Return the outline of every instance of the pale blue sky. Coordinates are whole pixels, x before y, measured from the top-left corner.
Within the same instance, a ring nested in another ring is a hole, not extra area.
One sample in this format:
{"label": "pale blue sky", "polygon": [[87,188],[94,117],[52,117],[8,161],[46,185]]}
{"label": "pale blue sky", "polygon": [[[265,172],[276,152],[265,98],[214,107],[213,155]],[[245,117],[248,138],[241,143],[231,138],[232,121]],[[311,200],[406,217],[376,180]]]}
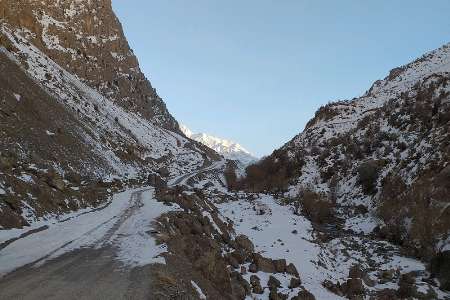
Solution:
{"label": "pale blue sky", "polygon": [[389,0],[368,1],[352,0],[335,1],[215,0],[113,0],[114,9],[123,25],[130,44],[138,58],[142,69],[176,118],[196,132],[205,132],[237,141],[257,155],[269,154],[301,131],[319,106],[333,100],[352,98],[361,94],[376,80],[384,77],[390,70],[450,41],[450,0],[435,1]]}

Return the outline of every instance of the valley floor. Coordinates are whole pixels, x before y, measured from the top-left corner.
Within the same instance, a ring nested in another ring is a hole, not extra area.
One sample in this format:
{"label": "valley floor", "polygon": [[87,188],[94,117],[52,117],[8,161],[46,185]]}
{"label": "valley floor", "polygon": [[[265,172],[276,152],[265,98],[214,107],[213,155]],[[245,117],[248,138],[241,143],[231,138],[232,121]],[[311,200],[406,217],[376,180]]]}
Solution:
{"label": "valley floor", "polygon": [[[88,209],[49,220],[35,223],[30,228],[0,231],[0,277],[0,299],[147,299],[154,296],[151,283],[153,274],[166,262],[160,254],[167,251],[165,244],[157,244],[152,234],[156,233],[154,225],[158,216],[171,211],[182,211],[176,203],[168,206],[156,200],[154,188],[135,188],[116,194],[110,202],[97,209]],[[278,291],[292,298],[304,287],[319,299],[345,299],[324,287],[324,282],[346,282],[351,266],[358,265],[367,271],[363,285],[367,299],[376,292],[385,289],[397,290],[400,274],[414,272],[416,290],[430,299],[450,299],[450,294],[441,291],[427,282],[428,274],[423,263],[400,255],[399,249],[385,242],[370,240],[362,235],[338,234],[331,239],[319,240],[317,231],[307,218],[293,213],[292,208],[267,195],[236,194],[233,199],[214,204],[218,208],[220,220],[233,225],[236,235],[244,234],[255,244],[255,251],[271,259],[286,259],[287,263],[293,263],[299,272],[303,287],[288,288],[291,276],[285,273],[243,272],[243,278],[250,282],[250,275],[258,275],[264,290],[263,294],[251,294],[247,299],[269,299],[268,279],[272,275],[282,283]],[[200,298],[205,293],[194,281],[191,286]],[[251,263],[244,263],[237,270],[243,266],[248,271]],[[383,274],[390,274],[385,279]],[[180,177],[182,182],[186,177]]]}
{"label": "valley floor", "polygon": [[[416,276],[414,284],[426,299],[450,299],[450,293],[445,293],[424,281],[429,275],[424,264],[417,260],[402,256],[398,248],[386,242],[369,239],[359,235],[340,234],[328,241],[320,241],[310,221],[293,213],[292,207],[282,204],[271,196],[261,194],[256,198],[249,201],[247,194],[242,194],[239,200],[218,204],[219,209],[224,216],[234,221],[236,233],[247,235],[253,242],[257,251],[270,258],[274,259],[285,258],[288,262],[293,262],[299,271],[303,286],[319,299],[345,299],[324,288],[323,281],[344,283],[349,276],[349,269],[356,264],[363,269],[368,270],[366,280],[363,281],[367,296],[383,289],[398,289],[398,275],[413,272]],[[298,290],[287,288],[289,283],[287,276],[276,274],[277,279],[284,283],[281,292],[293,296],[297,294]],[[268,274],[257,272],[264,286],[269,278]],[[263,295],[253,295],[254,299],[268,299],[268,291]],[[379,278],[392,271],[394,275],[390,278]],[[245,278],[249,279],[249,273]]]}

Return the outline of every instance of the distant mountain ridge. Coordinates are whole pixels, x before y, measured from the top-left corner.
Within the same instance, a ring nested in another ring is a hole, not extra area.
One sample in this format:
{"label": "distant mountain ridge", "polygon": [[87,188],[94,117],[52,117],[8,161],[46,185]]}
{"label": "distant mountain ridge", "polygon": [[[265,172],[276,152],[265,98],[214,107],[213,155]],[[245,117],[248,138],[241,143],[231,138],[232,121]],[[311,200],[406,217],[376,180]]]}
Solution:
{"label": "distant mountain ridge", "polygon": [[236,142],[203,133],[194,133],[186,126],[180,123],[180,128],[183,133],[188,137],[207,146],[222,155],[226,158],[232,160],[236,160],[240,162],[246,166],[258,159],[251,153],[242,146]]}

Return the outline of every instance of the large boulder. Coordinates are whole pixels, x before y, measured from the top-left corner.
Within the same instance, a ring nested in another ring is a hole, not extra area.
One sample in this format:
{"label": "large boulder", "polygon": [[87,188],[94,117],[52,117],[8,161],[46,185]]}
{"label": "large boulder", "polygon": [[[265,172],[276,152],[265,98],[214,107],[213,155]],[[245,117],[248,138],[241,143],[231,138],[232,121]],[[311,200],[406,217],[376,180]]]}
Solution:
{"label": "large boulder", "polygon": [[357,278],[349,278],[346,283],[345,283],[343,288],[345,292],[345,293],[349,298],[353,296],[359,295],[363,295],[365,292],[365,290],[361,279]]}
{"label": "large boulder", "polygon": [[266,258],[262,256],[259,254],[255,254],[254,257],[254,263],[256,266],[258,271],[262,271],[268,273],[275,273],[276,271],[274,264],[272,260],[273,259]]}
{"label": "large boulder", "polygon": [[301,280],[298,278],[291,278],[290,283],[288,287],[291,289],[293,289],[299,287],[301,284]]}
{"label": "large boulder", "polygon": [[299,277],[299,273],[298,273],[297,269],[293,263],[289,263],[286,267],[286,273],[287,273],[293,276]]}
{"label": "large boulder", "polygon": [[250,283],[252,287],[252,292],[256,294],[263,294],[264,291],[261,285],[259,277],[255,275],[251,275],[250,278]]}
{"label": "large boulder", "polygon": [[270,290],[275,290],[280,287],[281,287],[281,285],[280,281],[273,276],[271,275],[269,278],[267,285],[268,286]]}
{"label": "large boulder", "polygon": [[358,278],[362,279],[364,276],[364,272],[360,266],[358,265],[353,265],[349,270],[349,278]]}
{"label": "large boulder", "polygon": [[236,237],[235,240],[238,246],[242,249],[248,252],[254,252],[254,246],[250,239],[244,235],[240,235]]}
{"label": "large boulder", "polygon": [[286,272],[286,260],[284,259],[276,259],[278,260],[273,260],[273,262],[276,272],[281,273],[282,273]]}
{"label": "large boulder", "polygon": [[66,185],[62,178],[56,173],[49,173],[47,179],[47,183],[50,187],[55,188],[55,189],[60,191],[64,191],[66,187]]}
{"label": "large boulder", "polygon": [[297,296],[294,297],[290,300],[316,300],[315,296],[308,291],[306,290],[302,290],[304,291],[300,291]]}

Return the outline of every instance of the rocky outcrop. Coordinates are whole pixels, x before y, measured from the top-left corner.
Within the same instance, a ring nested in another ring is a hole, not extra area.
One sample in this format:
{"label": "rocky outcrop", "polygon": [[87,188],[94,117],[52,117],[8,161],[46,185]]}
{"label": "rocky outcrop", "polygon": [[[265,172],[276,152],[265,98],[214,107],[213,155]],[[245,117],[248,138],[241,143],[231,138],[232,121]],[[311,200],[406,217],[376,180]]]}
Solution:
{"label": "rocky outcrop", "polygon": [[4,22],[26,35],[30,42],[36,46],[53,60],[72,74],[75,74],[90,86],[99,91],[106,97],[112,99],[121,106],[130,111],[138,113],[153,123],[169,129],[178,131],[178,124],[167,110],[164,103],[140,70],[137,59],[130,48],[124,34],[120,23],[112,10],[111,0],[91,1],[77,1],[73,0],[53,1],[5,0],[0,3],[0,19]]}

